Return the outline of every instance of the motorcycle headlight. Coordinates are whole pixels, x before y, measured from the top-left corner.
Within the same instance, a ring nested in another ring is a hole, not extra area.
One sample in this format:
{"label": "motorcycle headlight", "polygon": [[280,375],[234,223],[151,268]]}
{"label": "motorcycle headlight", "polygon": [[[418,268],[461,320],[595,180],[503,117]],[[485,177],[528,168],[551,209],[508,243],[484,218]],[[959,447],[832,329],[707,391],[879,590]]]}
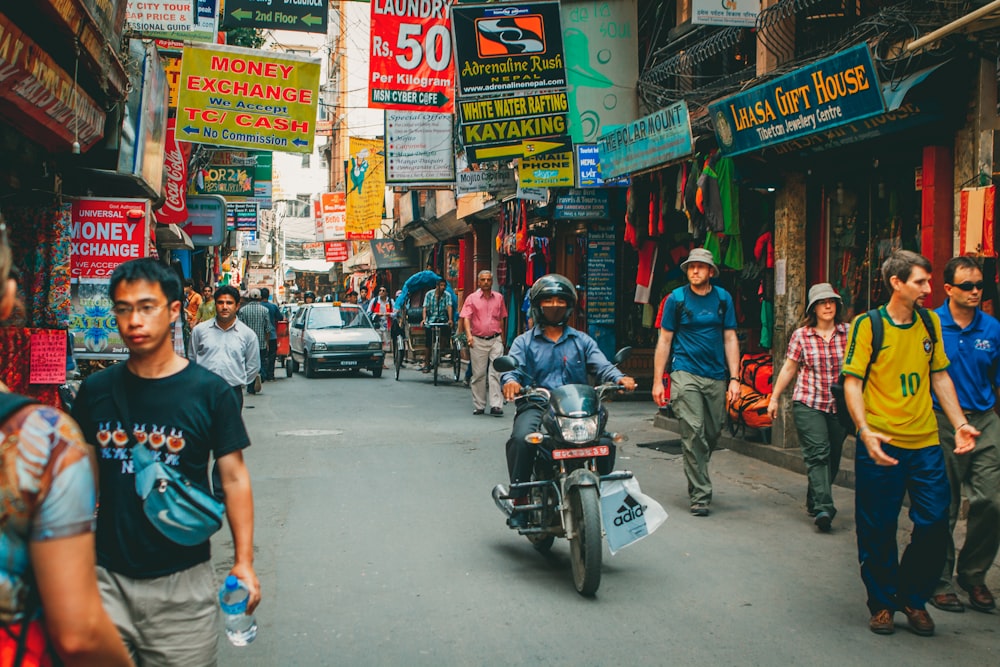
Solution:
{"label": "motorcycle headlight", "polygon": [[327,350],[327,346],[325,343],[321,343],[317,342],[312,344],[312,351],[325,351]]}
{"label": "motorcycle headlight", "polygon": [[597,438],[598,432],[598,416],[593,416],[580,418],[568,417],[557,417],[556,420],[559,427],[563,440],[570,443],[579,444],[593,441]]}

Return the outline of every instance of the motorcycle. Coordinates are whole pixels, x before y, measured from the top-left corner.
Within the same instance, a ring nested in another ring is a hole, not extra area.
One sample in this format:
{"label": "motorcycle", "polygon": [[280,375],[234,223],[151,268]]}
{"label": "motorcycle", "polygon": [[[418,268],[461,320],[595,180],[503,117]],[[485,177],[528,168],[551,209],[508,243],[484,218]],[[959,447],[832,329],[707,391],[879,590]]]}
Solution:
{"label": "motorcycle", "polygon": [[[527,526],[516,529],[541,553],[549,552],[556,537],[569,539],[572,572],[576,591],[585,596],[594,596],[600,584],[604,533],[601,522],[600,489],[601,482],[633,478],[633,472],[613,471],[615,445],[627,440],[624,434],[605,432],[608,414],[601,401],[608,393],[623,391],[621,386],[609,383],[593,387],[581,384],[565,385],[554,390],[530,386],[521,391],[521,400],[536,402],[545,409],[540,432],[530,434],[526,440],[536,446],[534,470],[531,481],[512,484],[509,491],[501,484],[495,485],[492,494],[496,506],[510,518],[516,513],[527,513]],[[516,370],[519,364],[511,356],[501,356],[493,362],[498,373]],[[527,504],[513,505],[511,492],[528,492]],[[613,364],[618,365],[628,358],[631,348],[625,347],[614,356]]]}

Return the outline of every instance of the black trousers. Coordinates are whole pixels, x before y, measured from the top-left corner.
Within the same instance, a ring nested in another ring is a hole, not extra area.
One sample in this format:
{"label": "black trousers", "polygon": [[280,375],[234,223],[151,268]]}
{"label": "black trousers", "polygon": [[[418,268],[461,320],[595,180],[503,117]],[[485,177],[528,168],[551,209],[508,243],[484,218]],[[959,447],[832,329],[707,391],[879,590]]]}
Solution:
{"label": "black trousers", "polygon": [[262,380],[274,381],[275,377],[274,373],[277,348],[277,339],[269,340],[266,352],[262,357]]}

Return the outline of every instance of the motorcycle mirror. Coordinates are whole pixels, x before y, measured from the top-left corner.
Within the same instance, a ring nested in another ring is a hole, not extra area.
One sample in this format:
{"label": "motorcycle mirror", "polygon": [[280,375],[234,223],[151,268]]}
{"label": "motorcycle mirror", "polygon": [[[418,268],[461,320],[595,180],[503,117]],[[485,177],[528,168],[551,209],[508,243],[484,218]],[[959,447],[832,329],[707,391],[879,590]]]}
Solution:
{"label": "motorcycle mirror", "polygon": [[518,368],[518,363],[512,356],[500,356],[493,361],[493,368],[499,372],[507,372],[515,370]]}
{"label": "motorcycle mirror", "polygon": [[625,347],[621,349],[614,355],[613,362],[614,365],[618,365],[622,363],[628,359],[631,355],[633,347]]}

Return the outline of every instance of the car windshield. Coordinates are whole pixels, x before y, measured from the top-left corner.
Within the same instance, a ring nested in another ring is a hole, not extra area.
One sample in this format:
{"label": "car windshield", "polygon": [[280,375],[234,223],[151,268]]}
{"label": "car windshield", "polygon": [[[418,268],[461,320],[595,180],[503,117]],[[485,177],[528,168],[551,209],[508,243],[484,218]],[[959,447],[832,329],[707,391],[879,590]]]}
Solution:
{"label": "car windshield", "polygon": [[366,315],[358,307],[337,306],[313,308],[310,312],[307,327],[309,329],[369,328],[373,328]]}

